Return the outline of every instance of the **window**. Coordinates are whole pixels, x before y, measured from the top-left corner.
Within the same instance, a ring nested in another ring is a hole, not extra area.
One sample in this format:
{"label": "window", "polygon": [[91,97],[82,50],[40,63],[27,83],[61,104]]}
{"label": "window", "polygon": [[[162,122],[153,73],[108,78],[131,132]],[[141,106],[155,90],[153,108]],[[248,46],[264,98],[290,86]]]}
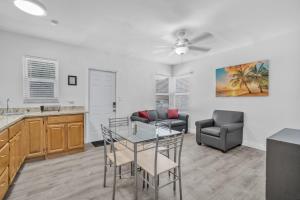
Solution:
{"label": "window", "polygon": [[159,110],[164,109],[168,109],[169,107],[169,77],[161,75],[157,75],[155,79],[156,81],[156,108]]}
{"label": "window", "polygon": [[24,99],[24,103],[54,103],[58,102],[58,62],[55,60],[25,56],[24,61],[23,71],[24,69],[23,78],[23,85]]}
{"label": "window", "polygon": [[186,111],[188,110],[189,102],[189,76],[181,76],[177,77],[174,77],[175,81],[175,95],[174,93],[175,108],[177,108],[181,111]]}

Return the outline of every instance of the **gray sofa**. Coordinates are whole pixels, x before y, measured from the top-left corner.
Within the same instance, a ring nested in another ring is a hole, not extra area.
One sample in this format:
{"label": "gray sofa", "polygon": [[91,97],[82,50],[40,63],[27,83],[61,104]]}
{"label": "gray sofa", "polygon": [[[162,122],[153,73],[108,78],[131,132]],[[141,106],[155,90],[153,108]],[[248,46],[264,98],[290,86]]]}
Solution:
{"label": "gray sofa", "polygon": [[168,119],[168,115],[167,111],[147,110],[147,111],[149,115],[149,119],[139,117],[138,112],[133,113],[131,117],[131,120],[134,121],[138,121],[146,123],[154,124],[160,126],[171,126],[171,129],[174,130],[182,131],[184,129],[186,134],[188,131],[188,121],[189,115],[181,113],[179,113],[179,115],[178,119]]}
{"label": "gray sofa", "polygon": [[199,145],[204,144],[214,147],[221,150],[225,152],[232,148],[242,144],[243,139],[243,135],[244,113],[242,112],[230,111],[218,110],[214,110],[212,119],[209,119],[195,122],[196,128],[196,141]]}

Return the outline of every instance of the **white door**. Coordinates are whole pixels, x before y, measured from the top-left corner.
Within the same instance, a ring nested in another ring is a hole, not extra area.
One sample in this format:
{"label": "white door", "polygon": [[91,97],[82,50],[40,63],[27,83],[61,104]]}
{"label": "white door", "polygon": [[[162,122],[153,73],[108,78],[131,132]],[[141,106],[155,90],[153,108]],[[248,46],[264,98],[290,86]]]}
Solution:
{"label": "white door", "polygon": [[115,117],[116,107],[116,72],[110,72],[90,69],[89,72],[89,111],[87,119],[87,142],[97,141],[103,139],[101,131],[101,124],[108,126],[108,118]]}

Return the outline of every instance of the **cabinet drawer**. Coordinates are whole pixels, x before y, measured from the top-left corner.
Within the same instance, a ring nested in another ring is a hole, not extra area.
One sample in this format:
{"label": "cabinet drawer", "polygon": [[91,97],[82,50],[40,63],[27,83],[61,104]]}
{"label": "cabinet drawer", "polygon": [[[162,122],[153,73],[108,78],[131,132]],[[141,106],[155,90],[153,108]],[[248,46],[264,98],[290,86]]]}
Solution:
{"label": "cabinet drawer", "polygon": [[7,143],[4,147],[0,149],[0,173],[1,175],[3,171],[8,167],[9,153],[9,144]]}
{"label": "cabinet drawer", "polygon": [[48,117],[48,124],[66,123],[75,122],[83,122],[83,115],[81,114],[79,115],[70,115],[56,116],[52,116]]}
{"label": "cabinet drawer", "polygon": [[0,177],[0,199],[4,199],[3,198],[8,189],[8,169],[7,167]]}
{"label": "cabinet drawer", "polygon": [[18,122],[10,127],[9,130],[9,139],[13,138],[14,136],[22,130],[23,125],[23,121],[19,121],[21,122]]}
{"label": "cabinet drawer", "polygon": [[4,131],[0,132],[0,148],[4,146],[8,141],[8,131],[6,128]]}

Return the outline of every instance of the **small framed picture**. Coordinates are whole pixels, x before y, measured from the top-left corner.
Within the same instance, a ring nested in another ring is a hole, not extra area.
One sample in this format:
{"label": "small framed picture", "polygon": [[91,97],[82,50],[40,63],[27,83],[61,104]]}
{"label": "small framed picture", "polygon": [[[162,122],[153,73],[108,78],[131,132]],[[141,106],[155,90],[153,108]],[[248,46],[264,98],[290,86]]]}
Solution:
{"label": "small framed picture", "polygon": [[69,75],[68,78],[68,85],[75,86],[77,86],[77,76],[73,76]]}

